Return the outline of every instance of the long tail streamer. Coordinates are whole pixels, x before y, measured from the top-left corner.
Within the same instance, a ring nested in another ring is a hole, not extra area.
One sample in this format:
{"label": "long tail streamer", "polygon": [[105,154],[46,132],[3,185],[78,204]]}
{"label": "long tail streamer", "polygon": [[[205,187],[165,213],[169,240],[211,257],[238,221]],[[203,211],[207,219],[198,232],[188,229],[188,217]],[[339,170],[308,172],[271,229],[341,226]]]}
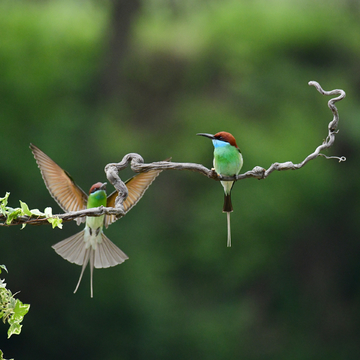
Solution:
{"label": "long tail streamer", "polygon": [[227,230],[228,234],[227,239],[227,247],[231,247],[231,233],[230,218],[230,214],[232,213],[228,212],[227,213]]}

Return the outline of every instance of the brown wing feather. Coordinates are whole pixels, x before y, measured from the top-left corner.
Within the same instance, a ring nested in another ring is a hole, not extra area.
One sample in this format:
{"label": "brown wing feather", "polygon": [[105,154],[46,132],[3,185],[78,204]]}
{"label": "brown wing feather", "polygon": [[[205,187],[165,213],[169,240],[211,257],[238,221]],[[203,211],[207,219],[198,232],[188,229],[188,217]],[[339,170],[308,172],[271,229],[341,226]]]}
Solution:
{"label": "brown wing feather", "polygon": [[[86,209],[87,200],[88,196],[73,180],[70,175],[59,166],[48,156],[33,144],[29,144],[39,168],[46,186],[51,195],[65,212],[83,210],[81,209]],[[85,222],[85,217],[77,219],[78,224],[81,222]]]}
{"label": "brown wing feather", "polygon": [[[135,206],[140,199],[151,184],[160,173],[163,170],[149,170],[151,171],[141,173],[136,175],[125,182],[128,189],[128,196],[123,204],[125,212],[126,214],[134,206]],[[115,200],[118,194],[115,190],[114,192],[109,195],[107,199],[107,207],[115,207]],[[106,228],[111,224],[117,220],[116,215],[105,215],[105,224]]]}

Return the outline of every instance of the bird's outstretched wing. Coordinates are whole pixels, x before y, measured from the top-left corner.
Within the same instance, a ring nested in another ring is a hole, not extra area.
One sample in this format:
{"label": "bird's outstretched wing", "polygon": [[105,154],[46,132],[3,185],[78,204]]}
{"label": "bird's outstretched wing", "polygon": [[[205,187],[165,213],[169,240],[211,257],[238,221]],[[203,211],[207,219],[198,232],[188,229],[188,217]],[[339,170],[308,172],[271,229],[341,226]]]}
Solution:
{"label": "bird's outstretched wing", "polygon": [[[135,206],[142,197],[147,189],[159,174],[163,170],[150,170],[150,171],[137,174],[125,182],[128,189],[128,196],[123,204],[125,213],[127,213],[134,206]],[[114,192],[109,195],[107,199],[107,207],[115,207],[115,200],[118,194],[115,190]],[[105,224],[106,228],[118,219],[115,215],[105,215]]]}
{"label": "bird's outstretched wing", "polygon": [[[46,186],[51,195],[65,212],[82,210],[87,208],[86,207],[88,195],[77,185],[68,173],[59,166],[48,156],[33,144],[29,144],[39,168]],[[76,219],[78,226],[81,222],[85,222],[86,218],[84,217]]]}

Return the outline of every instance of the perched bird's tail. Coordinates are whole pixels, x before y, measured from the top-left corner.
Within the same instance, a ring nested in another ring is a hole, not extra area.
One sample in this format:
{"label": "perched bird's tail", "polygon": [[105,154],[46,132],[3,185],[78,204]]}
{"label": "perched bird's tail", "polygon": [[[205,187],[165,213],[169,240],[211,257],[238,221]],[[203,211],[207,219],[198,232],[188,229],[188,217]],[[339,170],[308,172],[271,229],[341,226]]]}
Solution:
{"label": "perched bird's tail", "polygon": [[224,199],[223,212],[227,212],[228,213],[233,211],[233,208],[231,200],[231,193],[228,194],[224,193]]}
{"label": "perched bird's tail", "polygon": [[90,275],[91,297],[93,297],[93,268],[106,268],[120,264],[129,258],[125,253],[124,253],[109,239],[101,231],[101,242],[97,242],[95,250],[90,244],[86,244],[84,240],[84,234],[85,230],[82,230],[74,235],[52,246],[53,249],[61,256],[70,262],[78,265],[82,265],[81,273],[76,287],[74,293],[76,292],[79,286],[85,269],[90,260],[90,269],[91,277]]}
{"label": "perched bird's tail", "polygon": [[231,199],[231,193],[226,194],[225,192],[224,194],[224,200],[223,213],[224,211],[227,215],[227,246],[230,247],[231,247],[231,233],[230,218],[230,214],[233,210]]}
{"label": "perched bird's tail", "polygon": [[231,247],[231,232],[230,219],[230,215],[231,213],[229,212],[225,213],[227,214],[227,230],[228,234],[227,239],[227,247]]}

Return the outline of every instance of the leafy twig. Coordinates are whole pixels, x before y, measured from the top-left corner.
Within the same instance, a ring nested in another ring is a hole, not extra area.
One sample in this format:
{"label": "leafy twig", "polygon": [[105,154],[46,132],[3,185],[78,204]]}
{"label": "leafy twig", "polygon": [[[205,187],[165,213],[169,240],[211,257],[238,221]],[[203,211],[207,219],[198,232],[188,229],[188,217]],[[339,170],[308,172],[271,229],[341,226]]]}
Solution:
{"label": "leafy twig", "polygon": [[0,225],[5,226],[22,224],[23,229],[29,221],[34,219],[37,220],[41,219],[51,224],[53,228],[57,227],[62,228],[62,221],[57,215],[53,216],[51,207],[47,207],[43,212],[37,209],[30,210],[27,204],[20,200],[20,208],[14,208],[7,206],[10,194],[8,191],[3,198],[0,198]]}
{"label": "leafy twig", "polygon": [[105,207],[101,206],[97,208],[84,209],[84,210],[52,215],[52,218],[41,217],[33,216],[27,216],[25,215],[16,217],[15,219],[12,219],[11,223],[6,223],[7,217],[1,214],[0,215],[0,226],[9,226],[26,224],[33,225],[39,225],[50,224],[51,219],[59,219],[62,223],[71,221],[76,219],[80,217],[91,216],[95,217],[100,216],[107,214],[111,215],[115,215],[119,217],[124,216],[124,212],[120,209],[109,207]]}

